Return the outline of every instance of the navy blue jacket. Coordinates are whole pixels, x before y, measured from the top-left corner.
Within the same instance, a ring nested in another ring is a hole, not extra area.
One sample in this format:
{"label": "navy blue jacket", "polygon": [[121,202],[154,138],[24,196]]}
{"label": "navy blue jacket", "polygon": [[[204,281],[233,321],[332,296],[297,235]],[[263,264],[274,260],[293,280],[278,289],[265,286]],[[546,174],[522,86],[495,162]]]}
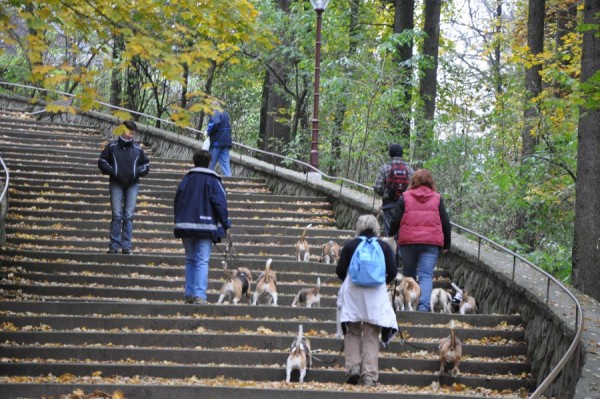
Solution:
{"label": "navy blue jacket", "polygon": [[117,139],[107,144],[101,153],[98,162],[98,166],[102,173],[110,176],[110,181],[125,185],[131,185],[139,182],[139,178],[147,175],[150,169],[149,160],[140,145],[132,140],[128,141],[119,136]]}
{"label": "navy blue jacket", "polygon": [[221,182],[220,176],[208,168],[195,167],[189,170],[180,183],[175,196],[174,205],[174,233],[176,238],[192,237],[209,238],[218,243],[221,238],[225,236],[224,232],[231,227],[228,215],[226,193]]}
{"label": "navy blue jacket", "polygon": [[209,117],[207,132],[210,138],[210,148],[218,147],[219,148],[230,148],[232,145],[230,118],[229,114],[225,111],[215,111],[214,114]]}

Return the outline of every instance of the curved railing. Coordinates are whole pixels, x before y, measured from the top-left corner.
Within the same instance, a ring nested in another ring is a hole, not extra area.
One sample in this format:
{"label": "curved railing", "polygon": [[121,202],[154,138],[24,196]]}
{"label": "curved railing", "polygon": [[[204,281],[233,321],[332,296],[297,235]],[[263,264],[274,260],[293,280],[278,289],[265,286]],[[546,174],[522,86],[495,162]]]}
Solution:
{"label": "curved railing", "polygon": [[[5,175],[4,182],[4,186],[0,195],[0,229],[4,230],[4,222],[5,214],[2,210],[2,203],[5,201],[9,186],[10,178],[10,174],[8,169],[4,161],[0,155],[0,164]],[[4,245],[4,238],[5,236],[4,231],[0,231],[0,245]]]}
{"label": "curved railing", "polygon": [[[529,399],[538,399],[550,389],[550,385],[564,368],[566,364],[574,354],[577,347],[580,342],[583,331],[583,311],[577,298],[559,281],[548,273],[509,249],[477,233],[459,225],[451,223],[453,227],[459,231],[463,231],[476,237],[478,241],[478,260],[481,256],[482,243],[485,243],[513,257],[512,281],[515,281],[517,265],[517,260],[526,265],[546,279],[545,304],[549,306],[551,284],[553,283],[572,300],[575,310],[575,327],[576,335],[568,349],[554,368],[530,396]],[[344,184],[355,187],[363,193],[371,192],[373,196],[372,210],[375,210],[376,196],[372,187],[344,178],[330,176],[323,172],[304,162],[278,154],[254,148],[237,142],[233,142],[234,147],[246,150],[252,154],[258,153],[296,164],[312,172],[320,178],[324,178],[334,182],[340,182],[340,192],[342,191]],[[171,121],[108,104],[100,101],[95,102],[111,109],[124,111],[175,126],[178,126]],[[72,98],[76,97],[73,94],[38,88],[20,84],[0,82],[0,84],[30,89],[40,90],[57,93]],[[203,133],[196,129],[188,127],[183,130],[188,130],[195,135]],[[306,182],[308,183],[310,173],[306,173]],[[3,196],[8,186],[8,171],[7,180]],[[273,172],[279,167],[273,163]]]}

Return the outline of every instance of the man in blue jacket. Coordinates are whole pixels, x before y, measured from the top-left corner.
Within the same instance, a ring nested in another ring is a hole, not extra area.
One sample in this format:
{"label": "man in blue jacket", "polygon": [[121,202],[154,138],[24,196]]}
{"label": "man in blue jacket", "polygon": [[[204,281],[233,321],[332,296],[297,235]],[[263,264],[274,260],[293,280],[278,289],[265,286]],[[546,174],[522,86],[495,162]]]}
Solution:
{"label": "man in blue jacket", "polygon": [[132,240],[133,216],[139,188],[139,178],[147,175],[150,169],[149,160],[140,145],[134,141],[134,136],[137,131],[137,127],[133,121],[126,121],[122,124],[127,130],[115,140],[107,144],[101,153],[98,162],[98,166],[102,173],[109,176],[109,187],[112,216],[110,226],[110,241],[107,253],[117,253],[121,247],[123,254],[130,254],[132,250]]}
{"label": "man in blue jacket", "polygon": [[219,162],[223,176],[231,176],[230,161],[230,149],[232,145],[230,117],[226,110],[219,111],[217,108],[221,106],[216,101],[211,104],[215,109],[213,114],[209,118],[207,133],[210,138],[210,146],[211,162],[209,168],[214,171],[217,162]]}
{"label": "man in blue jacket", "polygon": [[226,194],[220,178],[214,171],[208,168],[211,160],[211,154],[205,150],[197,150],[193,156],[194,168],[190,169],[179,184],[174,201],[174,233],[176,238],[181,238],[185,252],[185,295],[184,299],[186,303],[207,304],[206,294],[208,282],[209,261],[213,242],[218,242],[226,236],[230,250],[232,243],[228,231],[231,225],[228,215]]}

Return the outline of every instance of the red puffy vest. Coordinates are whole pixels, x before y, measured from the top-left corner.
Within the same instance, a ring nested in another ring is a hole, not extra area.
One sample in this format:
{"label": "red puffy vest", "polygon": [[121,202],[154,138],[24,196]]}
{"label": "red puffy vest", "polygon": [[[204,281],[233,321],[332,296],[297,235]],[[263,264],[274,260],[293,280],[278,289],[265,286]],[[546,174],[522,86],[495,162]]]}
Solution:
{"label": "red puffy vest", "polygon": [[398,245],[417,244],[428,244],[443,247],[444,243],[444,238],[439,210],[439,207],[441,198],[440,194],[425,186],[420,186],[418,188],[406,191],[403,195],[404,203],[404,213],[400,223],[398,238]]}

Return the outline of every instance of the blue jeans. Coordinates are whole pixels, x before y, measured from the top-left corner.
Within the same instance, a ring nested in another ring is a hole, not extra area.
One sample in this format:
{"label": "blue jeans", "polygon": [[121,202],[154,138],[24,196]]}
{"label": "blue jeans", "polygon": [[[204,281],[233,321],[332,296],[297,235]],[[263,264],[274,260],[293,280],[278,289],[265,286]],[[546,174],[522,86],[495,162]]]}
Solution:
{"label": "blue jeans", "polygon": [[421,294],[417,310],[420,311],[430,311],[430,300],[432,289],[434,269],[439,255],[440,250],[439,246],[423,244],[400,245],[398,251],[399,251],[403,266],[403,275],[414,278],[417,277],[419,285],[421,289]]}
{"label": "blue jeans", "polygon": [[110,241],[109,248],[117,250],[120,248],[127,249],[131,249],[132,232],[133,224],[133,218],[135,206],[139,189],[139,184],[135,184],[124,186],[115,182],[110,182],[109,185],[111,208],[112,216],[110,226]]}
{"label": "blue jeans", "polygon": [[206,294],[208,283],[209,262],[212,246],[212,239],[192,237],[184,237],[182,241],[185,251],[185,297],[193,298],[198,297],[206,300]]}
{"label": "blue jeans", "polygon": [[209,167],[211,170],[215,169],[217,161],[219,162],[222,173],[222,176],[231,176],[229,147],[223,147],[225,148],[218,147],[214,147],[210,150],[211,158],[211,162]]}

